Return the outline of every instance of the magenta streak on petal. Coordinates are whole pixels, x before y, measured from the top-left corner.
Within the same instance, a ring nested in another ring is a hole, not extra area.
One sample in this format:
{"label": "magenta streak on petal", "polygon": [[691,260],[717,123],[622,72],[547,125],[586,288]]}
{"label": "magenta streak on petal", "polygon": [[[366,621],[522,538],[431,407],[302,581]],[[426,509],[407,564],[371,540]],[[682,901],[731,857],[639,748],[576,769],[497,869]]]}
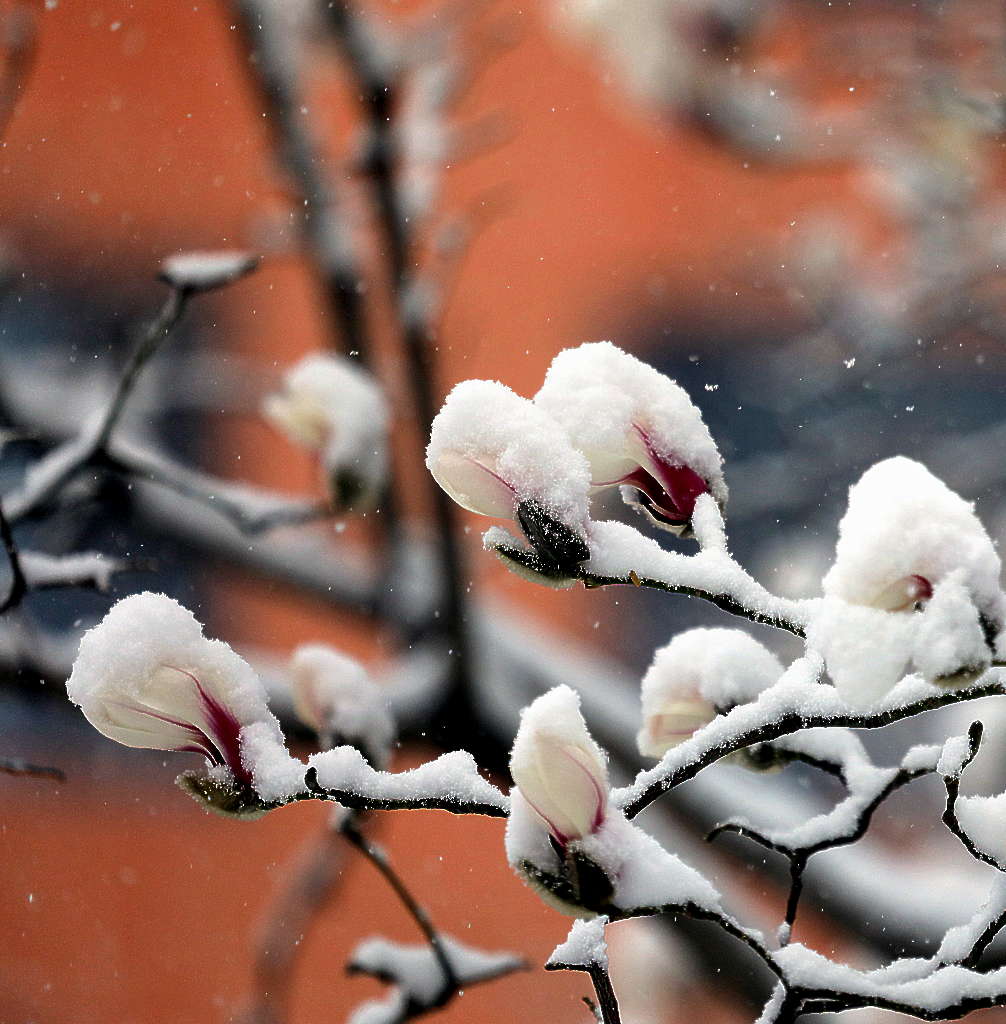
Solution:
{"label": "magenta streak on petal", "polygon": [[152,718],[179,728],[188,733],[194,741],[193,745],[177,748],[170,748],[181,752],[194,752],[201,753],[214,763],[220,763],[213,744],[203,731],[192,724],[156,711],[146,705],[119,701],[109,701],[109,705],[122,708],[132,713]]}
{"label": "magenta streak on petal", "polygon": [[672,461],[670,456],[660,456],[646,431],[634,423],[633,428],[644,445],[658,478],[642,467],[627,475],[622,482],[636,487],[643,492],[661,514],[672,523],[688,523],[691,519],[697,497],[709,491],[709,485],[703,478],[683,462],[679,464]]}
{"label": "magenta streak on petal", "polygon": [[168,665],[167,667],[179,672],[188,677],[195,686],[208,721],[213,745],[219,753],[218,763],[226,764],[240,782],[250,785],[252,780],[250,773],[241,762],[239,737],[241,728],[240,724],[227,707],[206,691],[198,678],[189,671]]}
{"label": "magenta streak on petal", "polygon": [[492,470],[488,468],[485,464],[469,456],[463,456],[464,459],[476,466],[495,479],[513,493],[516,494],[515,488],[507,481]]}

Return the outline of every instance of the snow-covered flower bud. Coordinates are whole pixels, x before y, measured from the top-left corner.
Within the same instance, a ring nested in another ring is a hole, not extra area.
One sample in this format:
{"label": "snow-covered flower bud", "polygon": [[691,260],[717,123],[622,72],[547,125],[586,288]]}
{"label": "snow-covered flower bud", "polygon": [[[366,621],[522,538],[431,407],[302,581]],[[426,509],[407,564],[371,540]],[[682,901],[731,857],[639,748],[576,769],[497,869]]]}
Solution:
{"label": "snow-covered flower bud", "polygon": [[743,630],[720,628],[697,628],[677,635],[670,643],[655,652],[654,659],[642,682],[642,703],[643,725],[637,737],[638,748],[644,756],[660,758],[670,749],[685,741],[696,731],[733,706],[753,700],[781,677],[784,668],[775,656]]}
{"label": "snow-covered flower bud", "polygon": [[534,402],[564,426],[574,446],[585,455],[590,465],[592,490],[599,491],[620,485],[623,499],[645,511],[661,527],[687,536],[695,503],[700,494],[710,492],[722,507],[727,497],[720,455],[699,411],[682,388],[660,372],[606,341],[564,350],[553,360]]}
{"label": "snow-covered flower bud", "polygon": [[387,462],[388,407],[379,385],[367,371],[346,359],[323,353],[314,353],[306,356],[286,373],[281,391],[266,398],[262,406],[265,416],[292,441],[318,454],[335,511],[364,510],[374,505],[385,481]]}
{"label": "snow-covered flower bud", "polygon": [[[192,613],[164,594],[142,593],[119,600],[99,624],[84,634],[67,686],[68,695],[98,732],[126,746],[202,754],[211,768],[208,785],[198,793],[218,810],[240,811],[256,809],[255,792],[265,800],[283,798],[302,782],[304,766],[287,755],[278,723],[267,707],[265,692],[254,670],[225,643],[207,638]],[[214,802],[211,790],[225,802]]]}
{"label": "snow-covered flower bud", "polygon": [[567,686],[559,686],[542,695],[523,711],[510,758],[511,775],[522,796],[538,815],[557,844],[563,848],[571,841],[581,839],[597,831],[604,821],[608,803],[609,789],[605,755],[590,735],[581,713],[577,694]]}
{"label": "snow-covered flower bud", "polygon": [[887,692],[912,665],[933,680],[984,667],[990,660],[989,642],[1006,622],[1006,600],[999,586],[1000,560],[991,540],[969,504],[916,461],[897,456],[877,463],[850,489],[848,509],[840,524],[834,563],[822,581],[825,598],[809,629],[809,642],[825,655],[828,672],[845,698],[856,704],[868,703]]}
{"label": "snow-covered flower bud", "polygon": [[457,384],[434,420],[425,463],[440,486],[461,506],[479,514],[518,521],[540,557],[548,566],[570,566],[588,558],[587,538],[590,471],[583,456],[574,449],[562,427],[541,409],[496,381],[470,380]]}
{"label": "snow-covered flower bud", "polygon": [[357,747],[376,768],[386,764],[395,735],[395,727],[382,692],[358,661],[328,646],[317,644],[301,645],[291,656],[290,675],[295,710],[301,721],[316,733],[325,748],[345,744]]}

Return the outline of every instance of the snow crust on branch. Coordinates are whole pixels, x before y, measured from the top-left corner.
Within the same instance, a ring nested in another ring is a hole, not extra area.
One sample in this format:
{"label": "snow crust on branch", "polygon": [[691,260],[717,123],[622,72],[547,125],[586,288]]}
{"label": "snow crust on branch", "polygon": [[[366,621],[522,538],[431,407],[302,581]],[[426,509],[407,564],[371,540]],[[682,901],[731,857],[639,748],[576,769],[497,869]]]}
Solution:
{"label": "snow crust on branch", "polygon": [[[372,1024],[385,1021],[401,1021],[406,1007],[413,1016],[438,1006],[444,994],[444,972],[431,945],[408,945],[391,941],[381,937],[371,937],[359,943],[354,950],[347,965],[349,973],[364,973],[395,985],[396,989],[387,999],[370,1001],[357,1008],[350,1020],[351,1024]],[[521,959],[508,952],[488,952],[468,946],[450,936],[440,933],[439,941],[452,969],[458,989],[494,979],[519,969],[524,965]]]}
{"label": "snow crust on branch", "polygon": [[493,813],[504,816],[509,808],[509,799],[480,775],[474,758],[465,751],[449,752],[412,770],[396,773],[375,770],[355,747],[342,746],[310,756],[308,764],[315,772],[318,787],[336,794],[335,799],[353,806],[393,807],[428,806],[451,810]]}
{"label": "snow crust on branch", "polygon": [[36,551],[27,550],[19,552],[19,561],[28,589],[36,589],[87,584],[102,592],[107,591],[115,574],[123,570],[126,566],[123,560],[107,556],[100,552],[79,552],[62,555],[53,555]]}
{"label": "snow crust on branch", "polygon": [[221,250],[217,251],[194,251],[181,253],[165,258],[162,263],[161,272],[162,279],[176,288],[197,291],[211,290],[235,282],[256,268],[259,261],[255,254],[238,250]]}
{"label": "snow crust on branch", "polygon": [[606,968],[608,964],[607,945],[605,938],[605,929],[608,923],[608,918],[602,914],[591,919],[575,919],[566,939],[553,950],[546,963],[546,967],[556,967],[600,965]]}

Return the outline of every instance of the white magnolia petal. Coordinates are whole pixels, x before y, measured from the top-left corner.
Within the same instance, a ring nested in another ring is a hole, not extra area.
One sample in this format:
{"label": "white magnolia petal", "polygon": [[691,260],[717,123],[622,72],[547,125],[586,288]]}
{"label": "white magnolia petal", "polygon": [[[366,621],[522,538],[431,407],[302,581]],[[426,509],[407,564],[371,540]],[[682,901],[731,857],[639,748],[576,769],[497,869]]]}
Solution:
{"label": "white magnolia petal", "polygon": [[581,838],[596,829],[602,820],[608,799],[609,785],[604,754],[589,734],[579,708],[579,698],[569,687],[564,686],[548,691],[524,710],[511,755],[510,767],[514,781],[526,800],[533,806],[560,842]]}
{"label": "white magnolia petal", "polygon": [[513,518],[517,499],[514,489],[510,486],[491,469],[474,458],[454,451],[444,451],[429,465],[430,471],[436,481],[451,498],[462,507],[475,513],[502,518]]}

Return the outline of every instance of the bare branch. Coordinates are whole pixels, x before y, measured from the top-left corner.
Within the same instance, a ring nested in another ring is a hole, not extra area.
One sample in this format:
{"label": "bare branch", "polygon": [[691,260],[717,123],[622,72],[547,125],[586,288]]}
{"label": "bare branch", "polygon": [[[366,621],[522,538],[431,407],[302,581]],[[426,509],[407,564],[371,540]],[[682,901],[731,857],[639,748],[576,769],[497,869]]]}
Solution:
{"label": "bare branch", "polygon": [[36,765],[19,759],[0,759],[0,773],[16,776],[46,779],[50,779],[57,782],[66,782],[66,776],[62,770],[54,767]]}

